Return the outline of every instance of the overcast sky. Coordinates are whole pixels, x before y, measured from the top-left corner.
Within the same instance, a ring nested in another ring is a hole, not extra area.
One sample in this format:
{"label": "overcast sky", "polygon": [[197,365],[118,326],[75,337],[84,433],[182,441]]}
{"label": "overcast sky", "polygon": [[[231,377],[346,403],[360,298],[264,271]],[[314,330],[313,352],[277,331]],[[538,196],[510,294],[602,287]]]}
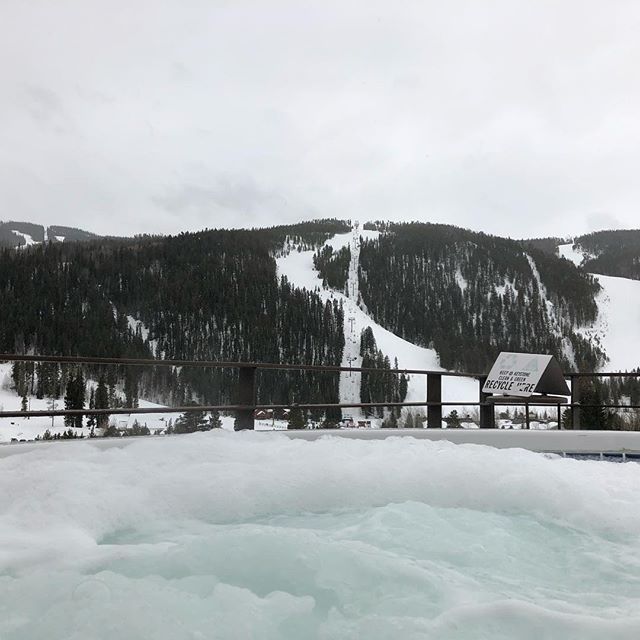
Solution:
{"label": "overcast sky", "polygon": [[246,1],[201,0],[0,0],[0,218],[72,225],[100,233],[174,232],[212,227],[268,225],[318,217],[438,221],[516,237],[578,234],[601,228],[640,227],[640,3],[636,0],[396,0]]}

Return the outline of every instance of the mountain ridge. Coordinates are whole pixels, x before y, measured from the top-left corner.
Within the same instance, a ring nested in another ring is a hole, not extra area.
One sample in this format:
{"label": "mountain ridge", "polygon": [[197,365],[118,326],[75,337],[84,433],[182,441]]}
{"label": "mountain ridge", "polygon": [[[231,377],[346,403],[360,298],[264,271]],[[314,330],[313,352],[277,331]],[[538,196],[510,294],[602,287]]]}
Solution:
{"label": "mountain ridge", "polygon": [[45,226],[40,224],[22,221],[0,221],[0,247],[19,248],[41,244],[45,242],[84,241],[97,239],[102,236],[78,228],[60,225]]}

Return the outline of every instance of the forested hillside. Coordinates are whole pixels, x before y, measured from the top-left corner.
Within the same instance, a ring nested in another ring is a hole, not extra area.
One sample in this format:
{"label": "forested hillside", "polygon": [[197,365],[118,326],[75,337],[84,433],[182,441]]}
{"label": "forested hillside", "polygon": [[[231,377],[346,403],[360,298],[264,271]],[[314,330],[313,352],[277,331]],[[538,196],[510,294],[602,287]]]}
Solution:
{"label": "forested hillside", "polygon": [[[363,371],[361,378],[361,386],[360,390],[361,402],[365,403],[383,400],[396,403],[405,401],[407,394],[407,377],[403,374],[392,374],[390,358],[378,349],[371,327],[367,327],[362,332],[360,339],[360,354],[362,358],[362,368],[380,368],[380,372]],[[384,426],[396,427],[401,411],[399,407],[390,407],[388,411],[388,420]],[[376,414],[380,418],[384,415],[383,407],[365,409],[364,412],[367,416]],[[394,369],[398,370],[397,359],[394,363]]]}
{"label": "forested hillside", "polygon": [[[0,351],[73,355],[162,357],[166,358],[340,364],[343,346],[343,312],[337,302],[324,304],[315,293],[292,288],[286,280],[278,281],[274,254],[303,246],[315,249],[333,234],[349,229],[347,222],[321,221],[264,230],[207,231],[164,238],[140,238],[126,241],[104,240],[85,243],[48,243],[23,250],[0,250],[0,293],[2,300],[0,331]],[[179,405],[193,397],[207,403],[233,401],[235,370],[206,370],[185,367],[181,370],[161,369],[139,372],[134,386],[147,397]],[[263,374],[258,382],[261,402],[337,402],[338,376],[334,374]],[[124,372],[118,372],[121,384],[125,383]],[[103,372],[94,369],[96,378]]]}
{"label": "forested hillside", "polygon": [[576,238],[573,242],[586,254],[586,258],[582,266],[589,272],[640,280],[640,230],[613,230],[596,232]]}
{"label": "forested hillside", "polygon": [[350,247],[346,246],[336,251],[330,246],[325,246],[314,254],[314,266],[321,276],[323,286],[328,287],[342,291],[346,288],[348,276],[349,264],[351,257]]}
{"label": "forested hillside", "polygon": [[445,368],[485,372],[501,350],[526,351],[555,354],[567,368],[595,369],[603,361],[604,355],[598,345],[586,340],[575,331],[577,327],[593,322],[597,314],[595,298],[600,287],[595,280],[568,262],[532,246],[525,250],[519,242],[469,231],[446,225],[371,223],[366,227],[383,231],[379,239],[364,241],[360,253],[360,289],[363,301],[374,320],[411,342],[436,349]]}
{"label": "forested hillside", "polygon": [[[574,248],[584,254],[584,258],[580,266],[590,273],[614,276],[640,280],[640,230],[612,230],[600,231],[576,237],[572,242]],[[551,237],[526,240],[520,242],[526,247],[532,246],[551,254],[557,255],[559,245],[572,241],[559,238]]]}
{"label": "forested hillside", "polygon": [[558,255],[558,245],[565,243],[564,239],[557,237],[545,237],[543,238],[538,238],[526,240],[521,240],[520,242],[526,250],[531,247],[553,255]]}
{"label": "forested hillside", "polygon": [[55,225],[46,228],[42,225],[27,222],[9,221],[4,222],[0,220],[0,248],[5,247],[14,248],[27,246],[32,243],[40,244],[46,241],[54,242],[67,241],[85,241],[95,239],[99,237],[95,234],[79,229],[71,227]]}

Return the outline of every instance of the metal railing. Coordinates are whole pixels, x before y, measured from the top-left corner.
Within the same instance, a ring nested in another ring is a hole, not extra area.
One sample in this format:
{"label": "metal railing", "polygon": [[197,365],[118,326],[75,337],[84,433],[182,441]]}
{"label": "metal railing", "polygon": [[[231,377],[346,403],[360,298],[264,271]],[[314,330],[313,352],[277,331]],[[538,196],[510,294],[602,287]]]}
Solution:
{"label": "metal railing", "polygon": [[[274,411],[295,408],[310,410],[391,407],[427,407],[427,428],[442,428],[443,407],[479,407],[479,428],[495,428],[495,409],[501,405],[525,407],[526,428],[530,428],[530,406],[548,406],[557,408],[558,428],[562,428],[562,408],[570,408],[572,412],[571,429],[581,429],[581,409],[599,407],[607,409],[640,409],[639,404],[581,404],[580,399],[580,385],[575,382],[582,378],[640,378],[640,372],[570,373],[564,375],[571,383],[571,395],[569,403],[556,397],[535,396],[528,398],[510,398],[506,401],[481,391],[488,374],[411,369],[385,369],[366,367],[345,367],[341,366],[196,360],[169,360],[68,356],[0,354],[0,362],[51,363],[73,365],[116,365],[120,366],[230,368],[239,370],[236,396],[239,400],[237,404],[196,405],[169,407],[117,407],[105,409],[53,409],[30,411],[0,411],[0,418],[155,414],[212,411],[236,413],[236,430],[253,429],[255,421],[254,413],[259,410]],[[416,402],[308,403],[268,404],[257,402],[257,373],[261,370],[305,371],[325,372],[359,372],[398,375],[425,375],[425,401]],[[478,382],[478,401],[464,400],[442,401],[442,377],[454,377],[474,379]]]}

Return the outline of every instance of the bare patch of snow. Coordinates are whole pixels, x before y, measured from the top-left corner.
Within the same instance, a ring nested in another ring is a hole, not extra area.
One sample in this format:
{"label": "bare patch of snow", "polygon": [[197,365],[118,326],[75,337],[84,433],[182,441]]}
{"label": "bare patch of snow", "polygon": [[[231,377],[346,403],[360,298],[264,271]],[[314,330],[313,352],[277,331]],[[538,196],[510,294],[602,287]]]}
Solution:
{"label": "bare patch of snow", "polygon": [[463,293],[468,287],[468,283],[466,279],[464,277],[459,266],[458,266],[455,274],[456,282]]}
{"label": "bare patch of snow", "polygon": [[579,267],[588,259],[592,259],[598,256],[586,250],[578,244],[570,243],[566,244],[558,245],[558,255],[572,262]]}

